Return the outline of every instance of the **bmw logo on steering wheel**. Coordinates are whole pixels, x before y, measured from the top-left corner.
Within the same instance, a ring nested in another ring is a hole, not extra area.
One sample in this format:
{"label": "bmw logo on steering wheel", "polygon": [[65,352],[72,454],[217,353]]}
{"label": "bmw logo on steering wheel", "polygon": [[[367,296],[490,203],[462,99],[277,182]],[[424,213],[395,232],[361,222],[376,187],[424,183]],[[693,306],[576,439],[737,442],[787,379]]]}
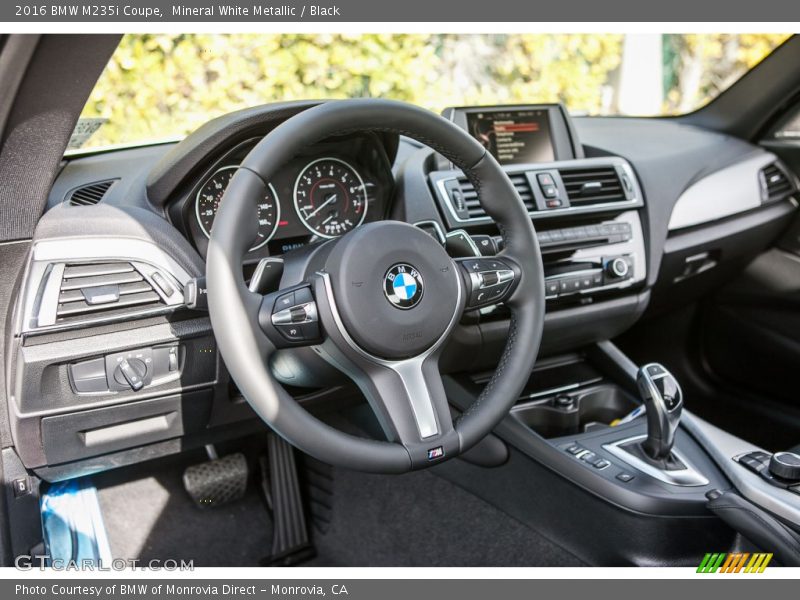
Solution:
{"label": "bmw logo on steering wheel", "polygon": [[423,280],[419,272],[412,266],[406,263],[399,263],[392,266],[387,272],[384,278],[384,292],[388,300],[396,307],[402,309],[409,309],[417,305],[420,301],[423,295]]}

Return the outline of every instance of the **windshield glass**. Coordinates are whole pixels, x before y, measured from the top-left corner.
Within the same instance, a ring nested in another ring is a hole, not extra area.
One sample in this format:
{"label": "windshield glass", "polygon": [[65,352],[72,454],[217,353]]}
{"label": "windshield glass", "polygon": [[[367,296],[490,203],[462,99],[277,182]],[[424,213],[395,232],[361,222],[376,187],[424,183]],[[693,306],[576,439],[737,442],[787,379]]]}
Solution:
{"label": "windshield glass", "polygon": [[447,106],[563,102],[573,114],[608,115],[672,115],[692,111],[710,101],[786,39],[788,34],[500,34],[496,35],[414,34],[311,34],[151,35],[125,35],[98,81],[84,109],[69,148],[88,149],[182,137],[210,119],[230,111],[279,100],[379,97],[408,101],[438,112]]}

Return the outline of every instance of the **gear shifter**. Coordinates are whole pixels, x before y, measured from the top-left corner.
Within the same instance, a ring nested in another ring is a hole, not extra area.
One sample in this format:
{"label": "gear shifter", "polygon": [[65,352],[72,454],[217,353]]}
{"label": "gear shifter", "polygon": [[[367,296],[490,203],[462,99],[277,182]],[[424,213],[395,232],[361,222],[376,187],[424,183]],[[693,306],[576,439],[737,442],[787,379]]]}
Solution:
{"label": "gear shifter", "polygon": [[647,438],[642,444],[642,448],[647,456],[654,461],[666,461],[670,456],[676,431],[680,421],[683,405],[683,397],[681,389],[675,377],[661,365],[657,363],[650,363],[641,368],[637,376],[637,385],[646,407],[647,423]]}

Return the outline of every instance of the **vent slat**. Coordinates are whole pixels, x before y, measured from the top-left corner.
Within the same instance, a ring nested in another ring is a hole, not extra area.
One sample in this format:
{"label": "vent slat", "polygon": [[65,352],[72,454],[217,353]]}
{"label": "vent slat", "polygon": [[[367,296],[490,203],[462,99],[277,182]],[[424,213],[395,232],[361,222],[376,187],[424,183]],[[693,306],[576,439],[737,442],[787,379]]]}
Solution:
{"label": "vent slat", "polygon": [[120,318],[130,314],[137,314],[149,311],[168,308],[168,304],[133,263],[126,261],[105,262],[94,263],[78,263],[66,264],[61,282],[56,313],[56,322],[62,324],[88,322],[98,318]]}
{"label": "vent slat", "polygon": [[117,273],[113,274],[84,277],[79,277],[62,280],[61,291],[66,291],[92,287],[111,285],[119,285],[138,282],[143,280],[143,276],[134,270],[129,272]]}
{"label": "vent slat", "polygon": [[793,194],[796,190],[793,182],[786,174],[775,162],[761,169],[763,192],[766,201],[771,201],[782,200]]}
{"label": "vent slat", "polygon": [[60,305],[57,310],[57,317],[59,317],[89,313],[99,313],[106,309],[115,309],[143,304],[154,303],[160,303],[160,296],[153,291],[133,294],[120,297],[119,301],[105,305],[90,305],[83,301],[71,302]]}
{"label": "vent slat", "polygon": [[[472,183],[467,178],[458,178],[458,184],[463,200],[463,205],[466,210],[468,218],[473,219],[486,217],[486,213],[480,204],[480,201]],[[510,176],[510,178],[522,200],[527,210],[532,213],[536,208],[532,190],[530,188],[527,178],[524,174]]]}
{"label": "vent slat", "polygon": [[[122,284],[118,286],[120,296],[121,296],[143,292],[152,291],[151,285],[146,281],[143,280],[135,283]],[[59,295],[59,303],[65,303],[85,300],[84,299],[82,288],[63,292]]]}
{"label": "vent slat", "polygon": [[563,183],[571,206],[579,206],[623,201],[627,200],[619,175],[614,167],[605,168],[571,169],[564,169],[559,171]]}
{"label": "vent slat", "polygon": [[79,187],[69,192],[65,201],[74,206],[90,206],[99,203],[108,192],[113,184],[118,180],[113,179],[94,183]]}
{"label": "vent slat", "polygon": [[65,268],[63,278],[68,279],[76,277],[81,277],[98,276],[130,272],[134,270],[133,266],[129,263],[120,262],[118,263],[105,263],[85,265],[74,265]]}

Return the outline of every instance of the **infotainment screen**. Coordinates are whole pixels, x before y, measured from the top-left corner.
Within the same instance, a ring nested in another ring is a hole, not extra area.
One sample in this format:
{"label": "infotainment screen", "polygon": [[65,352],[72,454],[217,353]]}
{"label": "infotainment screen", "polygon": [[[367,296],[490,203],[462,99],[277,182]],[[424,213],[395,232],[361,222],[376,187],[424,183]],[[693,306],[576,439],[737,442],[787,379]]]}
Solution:
{"label": "infotainment screen", "polygon": [[537,163],[554,161],[555,156],[551,132],[549,111],[544,109],[518,109],[499,111],[477,112],[467,113],[467,124],[469,132],[502,164]]}
{"label": "infotainment screen", "polygon": [[566,108],[559,104],[472,106],[446,108],[442,113],[444,117],[468,132],[477,140],[503,165],[545,163],[582,158],[583,152]]}

